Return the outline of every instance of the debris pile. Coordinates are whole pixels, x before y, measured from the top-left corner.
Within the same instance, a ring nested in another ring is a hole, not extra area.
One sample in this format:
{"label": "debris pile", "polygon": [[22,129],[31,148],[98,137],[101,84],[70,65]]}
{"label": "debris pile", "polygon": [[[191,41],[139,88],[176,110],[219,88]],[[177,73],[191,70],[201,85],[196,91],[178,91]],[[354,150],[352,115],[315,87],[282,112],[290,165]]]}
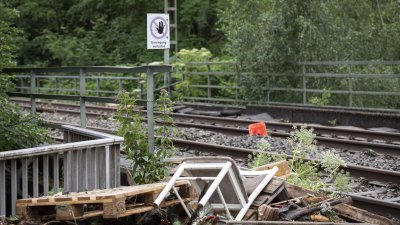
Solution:
{"label": "debris pile", "polygon": [[[232,180],[234,173],[240,171],[232,164],[233,172],[222,169],[229,177],[222,179],[217,178],[220,173],[210,173],[207,178],[202,174],[194,172],[186,174],[182,173],[183,177],[173,175],[170,181],[174,179],[173,186],[169,187],[168,183],[159,183],[91,191],[17,200],[17,214],[22,220],[24,224],[39,224],[55,222],[64,222],[78,224],[83,221],[87,221],[93,218],[99,218],[103,220],[100,224],[169,224],[174,225],[195,224],[286,224],[289,220],[295,224],[319,224],[323,223],[332,224],[352,223],[392,225],[397,223],[389,219],[352,206],[351,197],[332,198],[318,194],[288,183],[282,178],[290,174],[286,160],[257,168],[257,172],[278,167],[278,171],[251,203],[251,205],[239,222],[236,217],[244,207],[240,199],[230,197],[241,196],[230,192],[244,192],[250,200],[251,195],[260,183],[260,179],[256,177],[249,178],[243,175],[254,173],[254,171],[245,171],[239,175],[239,184]],[[208,170],[192,164],[189,168],[209,172],[217,167],[215,160]],[[210,194],[206,192],[214,187],[216,191]],[[213,183],[216,179],[221,183],[216,187]],[[205,195],[209,195],[205,205],[203,200]],[[178,168],[172,170],[176,173],[183,170]],[[236,188],[229,187],[232,183]],[[207,162],[202,158],[202,163]],[[92,224],[87,222],[82,224]]]}

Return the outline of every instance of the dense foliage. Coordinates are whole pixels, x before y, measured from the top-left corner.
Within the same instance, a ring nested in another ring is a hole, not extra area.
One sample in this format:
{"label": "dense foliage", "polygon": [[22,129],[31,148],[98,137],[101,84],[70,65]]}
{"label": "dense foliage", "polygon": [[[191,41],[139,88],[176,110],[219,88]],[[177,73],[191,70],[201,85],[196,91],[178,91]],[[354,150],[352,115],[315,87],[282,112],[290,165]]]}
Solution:
{"label": "dense foliage", "polygon": [[[35,114],[24,113],[17,105],[9,101],[6,92],[12,90],[14,86],[12,82],[12,77],[9,76],[0,72],[0,151],[4,151],[23,148],[34,147],[48,140],[48,135],[47,130],[41,127],[43,120]],[[12,26],[18,15],[16,11],[6,6],[1,2],[0,3],[0,70],[5,67],[14,65],[15,52],[17,51],[19,42],[18,35],[20,34],[20,30]]]}
{"label": "dense foliage", "polygon": [[[32,0],[28,1],[22,0],[10,0],[10,4],[20,11],[21,17],[15,25],[25,31],[25,41],[21,49],[19,60],[22,65],[33,64],[47,66],[86,65],[108,65],[137,64],[142,62],[161,61],[163,52],[158,50],[146,51],[146,13],[151,13],[163,12],[164,1],[158,0],[125,0],[121,1],[99,0],[66,0],[50,1]],[[216,30],[217,12],[220,3],[210,0],[178,0],[179,48],[216,46],[220,45],[223,35]]]}
{"label": "dense foliage", "polygon": [[[345,74],[350,72],[356,74],[398,74],[400,70],[399,66],[360,66],[356,67],[342,66],[317,66],[304,68],[296,62],[314,61],[396,60],[400,60],[400,2],[390,0],[364,0],[360,1],[342,0],[323,1],[303,0],[288,1],[284,0],[231,0],[229,8],[221,13],[222,29],[228,40],[227,47],[230,53],[240,62],[243,69],[248,72],[260,72],[265,75],[251,74],[242,78],[241,82],[243,86],[242,95],[249,101],[265,101],[266,95],[266,88],[270,83],[277,87],[297,89],[302,87],[302,80],[298,75],[304,72]],[[353,85],[358,90],[395,92],[400,90],[399,79],[381,79],[354,79]],[[398,98],[375,96],[356,96],[353,101],[353,106],[360,107],[387,107],[396,108],[400,107]],[[316,89],[335,90],[347,90],[350,86],[348,79],[336,79],[321,78],[307,80],[307,87]],[[314,104],[349,105],[348,95],[332,94],[308,95],[305,102]],[[271,93],[270,100],[281,102],[302,103],[302,93],[288,93],[276,91]],[[271,77],[271,73],[278,73],[295,75],[291,77]]]}
{"label": "dense foliage", "polygon": [[[179,52],[175,55],[185,63],[197,60],[217,61],[222,60],[239,61],[241,70],[247,74],[236,81],[234,77],[218,76],[211,76],[211,84],[217,86],[229,86],[223,90],[214,88],[209,92],[203,88],[188,88],[188,85],[208,82],[205,76],[192,76],[176,87],[181,91],[171,97],[181,97],[184,92],[192,97],[206,97],[210,92],[214,98],[238,96],[247,102],[265,102],[267,98],[273,102],[303,103],[303,97],[300,92],[273,91],[266,96],[268,84],[278,88],[302,89],[302,81],[299,76],[287,77],[271,77],[272,73],[280,73],[298,76],[304,69],[295,62],[306,61],[388,60],[400,60],[400,2],[391,0],[362,0],[357,3],[351,0],[312,1],[314,0],[178,0],[178,35],[179,49],[200,49]],[[13,23],[16,28],[7,37],[21,37],[22,42],[17,58],[18,63],[22,65],[46,66],[91,65],[136,65],[162,60],[162,51],[146,50],[146,12],[163,12],[163,0],[125,0],[121,1],[99,0],[72,0],[46,1],[2,0],[8,7],[16,9],[2,13],[2,23]],[[304,102],[319,105],[350,105],[349,95],[334,93],[334,90],[349,90],[351,79],[309,78],[306,85],[311,89],[327,90],[324,93],[308,93]],[[399,74],[400,66],[354,66],[322,66],[305,68],[307,72],[313,73],[356,74]],[[400,92],[399,78],[381,79],[376,75],[374,79],[354,79],[354,91],[371,91]],[[352,107],[377,107],[400,108],[400,96],[366,96],[359,95],[352,98]],[[212,71],[235,72],[234,68],[215,66]],[[206,72],[210,69],[204,66],[195,68],[184,68],[195,72]],[[110,85],[102,82],[100,88],[109,89]],[[209,55],[203,56],[203,47],[209,50]],[[183,73],[176,73],[174,77],[180,79]],[[14,21],[16,11],[20,14],[19,19]],[[240,83],[240,92],[234,89]],[[23,33],[15,33],[19,29]]]}
{"label": "dense foliage", "polygon": [[255,69],[263,69],[268,62],[278,62],[282,63],[308,61],[339,60],[400,60],[400,13],[400,2],[390,0],[366,0],[355,2],[351,0],[343,1],[339,0],[325,1],[301,0],[290,1],[282,0],[231,0],[230,7],[222,13],[223,29],[229,40],[228,46],[230,50],[240,61]]}

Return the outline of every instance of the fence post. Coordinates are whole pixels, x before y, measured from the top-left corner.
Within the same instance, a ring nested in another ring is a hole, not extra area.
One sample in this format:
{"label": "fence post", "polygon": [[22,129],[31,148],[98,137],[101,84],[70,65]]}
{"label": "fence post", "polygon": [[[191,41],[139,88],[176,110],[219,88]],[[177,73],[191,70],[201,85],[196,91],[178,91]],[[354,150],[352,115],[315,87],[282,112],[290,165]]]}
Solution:
{"label": "fence post", "polygon": [[266,70],[267,76],[267,104],[271,103],[270,102],[270,80],[271,76],[269,74],[269,70],[267,66],[267,72]]}
{"label": "fence post", "polygon": [[147,112],[148,142],[148,151],[152,153],[154,152],[154,129],[153,112],[154,92],[154,81],[153,72],[152,72],[150,67],[148,67],[147,72]]}
{"label": "fence post", "polygon": [[55,93],[58,94],[59,94],[59,91],[58,88],[59,90],[58,86],[59,88],[58,81],[57,77],[55,77],[55,90],[56,88]]}
{"label": "fence post", "polygon": [[207,67],[207,90],[208,102],[211,102],[211,87],[210,89],[211,83],[211,74],[210,76],[211,71],[210,64],[206,63]]}
{"label": "fence post", "polygon": [[118,82],[119,93],[120,92],[122,91],[122,81],[119,77]]}
{"label": "fence post", "polygon": [[[186,66],[186,64],[182,69],[182,83],[184,83],[186,78],[185,73],[187,71]],[[185,92],[184,89],[185,89],[184,85],[182,85],[181,92],[182,96],[182,100],[183,100]]]}
{"label": "fence post", "polygon": [[36,105],[34,93],[35,95],[37,91],[36,90],[36,78],[35,73],[31,70],[30,76],[31,78],[31,82],[30,80],[31,85],[31,89],[30,94],[31,92],[31,110],[32,112],[36,112]]}
{"label": "fence post", "polygon": [[20,79],[21,83],[20,81],[20,92],[23,93],[24,93],[24,80],[23,82],[24,78],[22,76]]}
{"label": "fence post", "polygon": [[85,72],[83,68],[80,68],[80,72],[79,76],[80,82],[80,113],[81,127],[86,128],[87,121],[86,114],[85,98],[86,94],[86,83]]}
{"label": "fence post", "polygon": [[351,64],[349,64],[348,82],[348,86],[349,96],[348,94],[349,107],[352,107],[353,103],[353,95],[352,90],[353,92],[352,88],[353,90],[352,85],[353,87],[352,74],[351,76],[352,71]]}
{"label": "fence post", "polygon": [[235,67],[237,72],[235,88],[236,92],[235,90],[235,101],[237,105],[238,103],[239,92],[240,76],[241,78],[240,68],[238,63],[235,63]]}
{"label": "fence post", "polygon": [[306,74],[305,68],[305,64],[302,64],[302,73],[303,89],[302,87],[303,91],[302,89],[303,93],[303,105],[305,105],[307,101],[305,100],[307,100],[306,91],[306,81],[305,72]]}

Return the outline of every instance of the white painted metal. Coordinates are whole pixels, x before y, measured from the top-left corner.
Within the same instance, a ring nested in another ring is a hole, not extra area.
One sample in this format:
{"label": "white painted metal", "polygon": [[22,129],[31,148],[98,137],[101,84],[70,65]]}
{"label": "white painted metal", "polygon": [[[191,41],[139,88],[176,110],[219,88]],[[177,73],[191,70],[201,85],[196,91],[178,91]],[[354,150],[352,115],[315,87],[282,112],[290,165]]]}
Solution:
{"label": "white painted metal", "polygon": [[48,195],[49,187],[49,155],[44,155],[43,158],[43,195],[47,196]]}
{"label": "white painted metal", "polygon": [[232,164],[231,162],[226,162],[225,166],[223,167],[219,173],[216,178],[209,187],[207,191],[199,202],[199,205],[204,206],[205,206],[221,182],[222,180],[231,168]]}
{"label": "white painted metal", "polygon": [[14,216],[16,213],[15,207],[16,209],[17,191],[18,187],[17,186],[17,160],[11,160],[11,204],[12,210],[11,212]]}
{"label": "white painted metal", "polygon": [[187,207],[186,208],[185,202],[184,202],[179,194],[179,193],[175,187],[173,185],[172,188],[175,194],[179,200],[181,204],[189,218],[191,217],[191,214]]}
{"label": "white painted metal", "polygon": [[[65,133],[65,141],[79,141],[65,144],[9,151],[0,153],[0,216],[5,215],[7,211],[15,215],[15,203],[18,196],[17,194],[20,189],[23,198],[33,197],[37,197],[41,195],[48,195],[50,189],[49,184],[50,179],[54,180],[52,187],[52,191],[56,193],[59,189],[60,171],[60,161],[64,166],[61,174],[61,178],[64,182],[64,191],[78,191],[91,190],[99,187],[100,183],[105,187],[110,188],[119,186],[119,166],[119,148],[124,138],[87,130],[81,128],[77,129],[74,128]],[[11,165],[10,173],[11,179],[5,179],[5,165]],[[21,182],[17,174],[18,168],[18,161],[21,161]],[[94,151],[95,160],[98,155],[98,160],[93,162],[91,148],[97,148]],[[90,186],[88,179],[90,177],[95,177],[94,180],[95,185]],[[50,167],[49,162],[50,157],[52,161],[53,174],[49,174]],[[6,202],[6,195],[11,195],[11,203]],[[100,139],[78,142],[89,138],[100,138]],[[39,184],[43,184],[43,190],[39,189]],[[11,185],[11,190],[7,190],[8,185]],[[44,176],[39,177],[40,171]],[[6,206],[12,208],[6,210]],[[98,177],[102,177],[101,182]],[[66,130],[69,127],[65,126]]]}
{"label": "white painted metal", "polygon": [[156,200],[154,202],[155,205],[160,206],[161,203],[167,196],[169,192],[172,188],[174,185],[176,181],[181,175],[183,172],[185,168],[186,164],[184,161],[178,168],[177,170],[173,176],[169,181],[163,190],[158,196]]}
{"label": "white painted metal", "polygon": [[[212,182],[203,196],[199,201],[199,206],[202,207],[209,203],[211,197],[216,191],[222,203],[211,203],[211,206],[220,209],[224,209],[229,219],[232,220],[233,218],[229,210],[240,210],[235,219],[238,221],[242,220],[249,208],[256,198],[270,181],[278,170],[277,166],[272,169],[265,171],[240,171],[241,175],[253,176],[266,175],[265,177],[248,198],[247,197],[244,192],[243,187],[239,182],[240,177],[234,172],[232,166],[237,166],[228,161],[221,163],[207,163],[203,157],[197,164],[194,159],[191,159],[187,162],[184,160],[166,186],[157,198],[154,204],[159,206],[172,188],[176,196],[181,199],[179,194],[174,187],[175,182],[178,180],[187,180],[196,181],[198,180],[207,181],[211,180]],[[226,176],[228,176],[240,204],[227,204],[219,185]],[[191,174],[191,170],[206,170],[212,169],[219,170],[217,177],[196,177]],[[185,171],[190,177],[180,177]],[[186,209],[185,204],[181,201],[182,206]],[[190,217],[190,213],[187,213]]]}
{"label": "white painted metal", "polygon": [[0,161],[0,217],[5,216],[6,214],[6,202],[4,201],[6,197],[6,185],[5,168],[5,161]]}
{"label": "white painted metal", "polygon": [[274,166],[271,170],[268,171],[270,172],[262,181],[256,188],[249,197],[247,204],[243,207],[243,209],[239,211],[238,215],[236,216],[235,220],[239,221],[242,220],[249,208],[253,202],[265,187],[270,181],[278,170],[278,167]]}
{"label": "white painted metal", "polygon": [[223,206],[224,206],[225,211],[228,218],[228,219],[232,220],[232,216],[229,210],[229,208],[226,203],[223,195],[218,185],[217,190],[217,191]]}
{"label": "white painted metal", "polygon": [[239,201],[242,205],[243,206],[245,205],[247,200],[246,199],[243,192],[239,191],[241,190],[240,187],[239,182],[237,178],[232,170],[230,170],[229,173],[229,178],[234,186],[236,188],[234,188],[237,198],[238,196]]}
{"label": "white painted metal", "polygon": [[39,157],[35,156],[33,158],[33,166],[32,164],[33,170],[33,197],[38,197],[39,193],[39,181],[38,176],[39,178],[38,162],[38,158]]}

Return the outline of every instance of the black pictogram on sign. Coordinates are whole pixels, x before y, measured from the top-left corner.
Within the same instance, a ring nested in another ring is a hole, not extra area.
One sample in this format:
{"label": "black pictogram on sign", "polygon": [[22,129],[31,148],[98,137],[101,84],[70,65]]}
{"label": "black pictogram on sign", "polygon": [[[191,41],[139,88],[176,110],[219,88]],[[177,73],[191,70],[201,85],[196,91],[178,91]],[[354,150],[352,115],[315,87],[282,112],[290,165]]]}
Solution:
{"label": "black pictogram on sign", "polygon": [[164,18],[160,17],[156,17],[151,21],[150,26],[150,32],[153,37],[157,39],[160,39],[165,38],[168,33],[168,24],[166,20]]}

